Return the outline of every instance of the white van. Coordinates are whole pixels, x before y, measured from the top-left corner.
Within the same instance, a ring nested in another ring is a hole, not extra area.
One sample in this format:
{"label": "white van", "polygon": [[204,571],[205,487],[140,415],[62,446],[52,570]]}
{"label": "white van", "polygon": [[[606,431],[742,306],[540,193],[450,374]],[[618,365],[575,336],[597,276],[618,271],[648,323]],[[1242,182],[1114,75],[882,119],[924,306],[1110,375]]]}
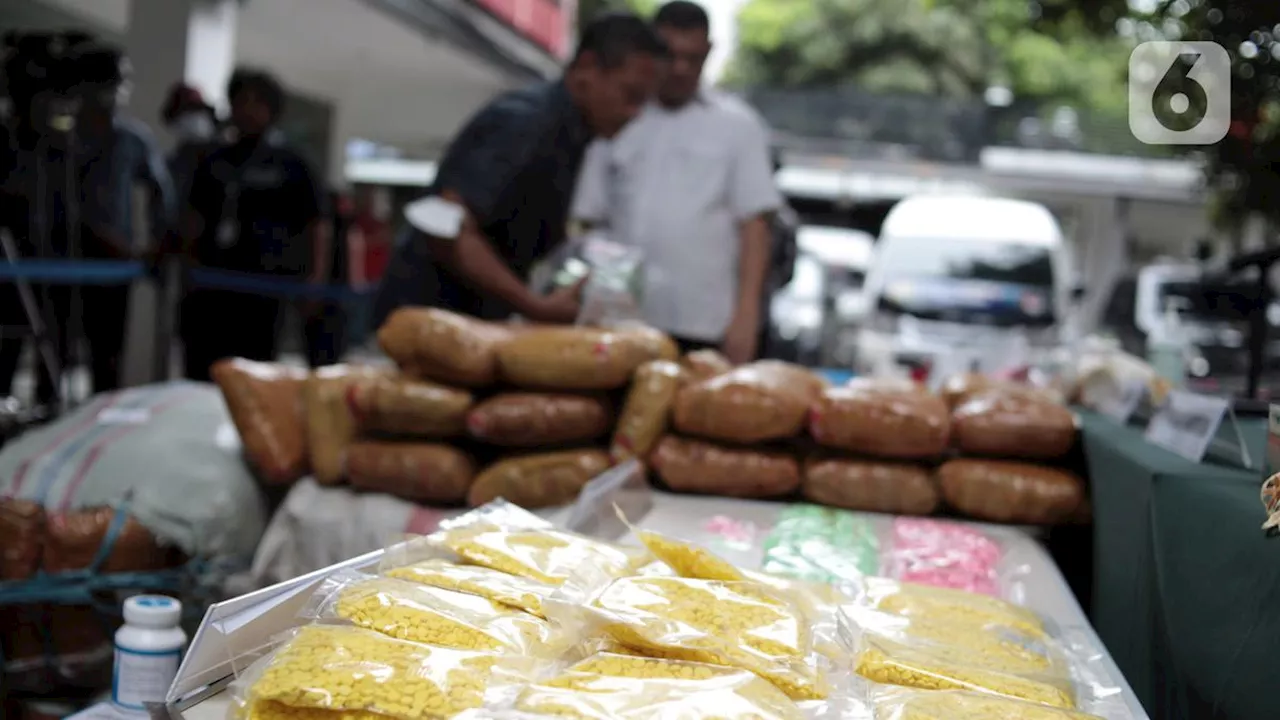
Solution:
{"label": "white van", "polygon": [[999,370],[993,364],[1058,345],[1060,324],[1070,303],[1071,291],[1063,235],[1055,218],[1044,206],[1026,201],[980,196],[929,196],[908,197],[893,207],[885,219],[864,287],[865,320],[858,334],[855,368],[863,373],[890,374],[903,370],[926,372],[940,358],[967,357],[981,363],[984,370]]}

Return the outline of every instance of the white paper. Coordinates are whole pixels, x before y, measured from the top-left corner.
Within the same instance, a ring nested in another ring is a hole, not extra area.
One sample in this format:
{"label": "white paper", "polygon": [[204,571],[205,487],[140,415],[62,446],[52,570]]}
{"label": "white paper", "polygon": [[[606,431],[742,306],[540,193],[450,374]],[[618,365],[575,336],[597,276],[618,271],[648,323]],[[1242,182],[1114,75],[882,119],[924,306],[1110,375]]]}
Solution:
{"label": "white paper", "polygon": [[463,207],[439,196],[433,195],[408,203],[404,210],[405,219],[417,229],[432,236],[445,239],[457,239],[466,213]]}
{"label": "white paper", "polygon": [[1228,400],[1224,398],[1208,396],[1181,390],[1170,391],[1165,403],[1157,412],[1148,426],[1145,437],[1148,441],[1195,462],[1201,461],[1216,434],[1229,407]]}

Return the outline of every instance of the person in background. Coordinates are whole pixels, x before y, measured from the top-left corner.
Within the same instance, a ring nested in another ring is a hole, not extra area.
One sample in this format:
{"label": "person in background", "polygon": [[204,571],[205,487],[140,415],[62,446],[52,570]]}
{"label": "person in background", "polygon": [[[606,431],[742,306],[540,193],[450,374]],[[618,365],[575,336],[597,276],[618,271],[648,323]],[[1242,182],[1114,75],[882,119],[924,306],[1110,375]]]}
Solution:
{"label": "person in background", "polygon": [[714,347],[739,364],[756,358],[760,343],[764,291],[772,250],[770,216],[782,204],[771,170],[767,128],[760,118],[741,101],[701,88],[701,70],[711,48],[708,17],[702,8],[684,0],[676,0],[661,7],[652,22],[670,50],[671,62],[654,102],[614,140],[598,142],[588,151],[572,215],[587,225],[605,227],[611,239],[643,249],[646,262],[643,307],[647,322],[673,335],[685,350]]}
{"label": "person in background", "polygon": [[[330,251],[329,225],[325,218],[324,189],[306,160],[285,144],[276,126],[284,106],[284,91],[278,81],[265,72],[240,68],[233,74],[227,91],[231,106],[232,142],[213,151],[194,172],[183,232],[188,255],[199,266],[305,281],[315,286],[325,285],[329,277]],[[242,357],[255,360],[271,360],[276,357],[283,302],[267,294],[196,288],[190,291],[182,303],[180,332],[184,345],[186,378],[208,381],[210,365],[225,357]]]}
{"label": "person in background", "polygon": [[166,127],[175,139],[175,149],[168,159],[169,169],[180,199],[185,200],[189,192],[192,177],[196,169],[217,145],[218,125],[216,110],[204,100],[199,90],[191,86],[180,83],[172,87],[161,110],[161,116]]}
{"label": "person in background", "polygon": [[[120,109],[123,93],[125,59],[117,49],[105,47],[85,54],[98,69],[93,90],[84,96],[79,124],[81,176],[81,243],[84,257],[99,259],[133,259],[144,257],[164,243],[175,221],[177,202],[173,184],[158,144],[144,123],[126,116]],[[83,289],[83,331],[89,350],[94,392],[112,391],[121,387],[121,367],[129,308],[129,285],[87,286]],[[141,184],[149,190],[149,246],[140,244],[135,232],[134,189]]]}
{"label": "person in background", "polygon": [[372,296],[368,294],[376,288],[385,274],[392,250],[392,230],[391,226],[392,202],[389,189],[381,186],[365,185],[355,189],[354,216],[348,238],[350,262],[350,283],[359,295],[350,317],[350,336],[353,343],[362,343],[371,332]]}
{"label": "person in background", "polygon": [[[327,298],[304,307],[303,331],[307,352],[308,365],[313,369],[338,363],[345,354],[349,345],[349,309],[345,300]],[[354,207],[350,197],[335,189],[328,194],[328,206],[331,211],[330,225],[331,247],[328,282],[335,288],[350,287],[350,266],[352,251],[350,239],[353,227]]]}
{"label": "person in background", "polygon": [[593,136],[612,137],[637,114],[654,91],[665,48],[648,23],[629,13],[608,13],[592,20],[583,30],[577,50],[561,79],[499,96],[465,124],[448,149],[428,197],[405,208],[410,228],[393,256],[376,301],[375,321],[380,323],[394,308],[404,305],[433,305],[488,319],[501,319],[515,313],[538,322],[572,323],[578,315],[581,283],[542,296],[526,286],[532,266],[565,239],[571,198],[586,147]]}

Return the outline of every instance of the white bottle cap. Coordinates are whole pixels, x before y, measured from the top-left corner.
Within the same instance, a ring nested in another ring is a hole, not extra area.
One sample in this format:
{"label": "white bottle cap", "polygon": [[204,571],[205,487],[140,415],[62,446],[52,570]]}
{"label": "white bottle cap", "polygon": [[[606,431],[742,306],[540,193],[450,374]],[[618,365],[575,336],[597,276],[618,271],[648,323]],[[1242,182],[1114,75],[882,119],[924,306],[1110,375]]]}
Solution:
{"label": "white bottle cap", "polygon": [[161,595],[139,595],[128,598],[124,603],[123,612],[124,619],[127,624],[141,627],[163,629],[177,626],[181,619],[181,602],[173,598]]}

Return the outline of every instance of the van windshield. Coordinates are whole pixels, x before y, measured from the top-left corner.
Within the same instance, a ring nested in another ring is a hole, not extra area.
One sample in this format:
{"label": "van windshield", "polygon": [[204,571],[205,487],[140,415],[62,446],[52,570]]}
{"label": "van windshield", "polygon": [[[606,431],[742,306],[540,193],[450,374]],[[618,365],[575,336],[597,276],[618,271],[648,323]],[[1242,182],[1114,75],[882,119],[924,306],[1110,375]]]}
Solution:
{"label": "van windshield", "polygon": [[926,318],[971,324],[1006,326],[1024,325],[1046,326],[1054,323],[1054,272],[1051,248],[1034,244],[950,239],[912,239],[886,242],[876,262],[883,284],[878,303],[881,309]]}
{"label": "van windshield", "polygon": [[913,238],[885,244],[884,252],[878,260],[886,281],[934,278],[947,278],[1017,284],[1052,291],[1054,279],[1052,255],[1048,247],[1038,245],[974,240]]}

